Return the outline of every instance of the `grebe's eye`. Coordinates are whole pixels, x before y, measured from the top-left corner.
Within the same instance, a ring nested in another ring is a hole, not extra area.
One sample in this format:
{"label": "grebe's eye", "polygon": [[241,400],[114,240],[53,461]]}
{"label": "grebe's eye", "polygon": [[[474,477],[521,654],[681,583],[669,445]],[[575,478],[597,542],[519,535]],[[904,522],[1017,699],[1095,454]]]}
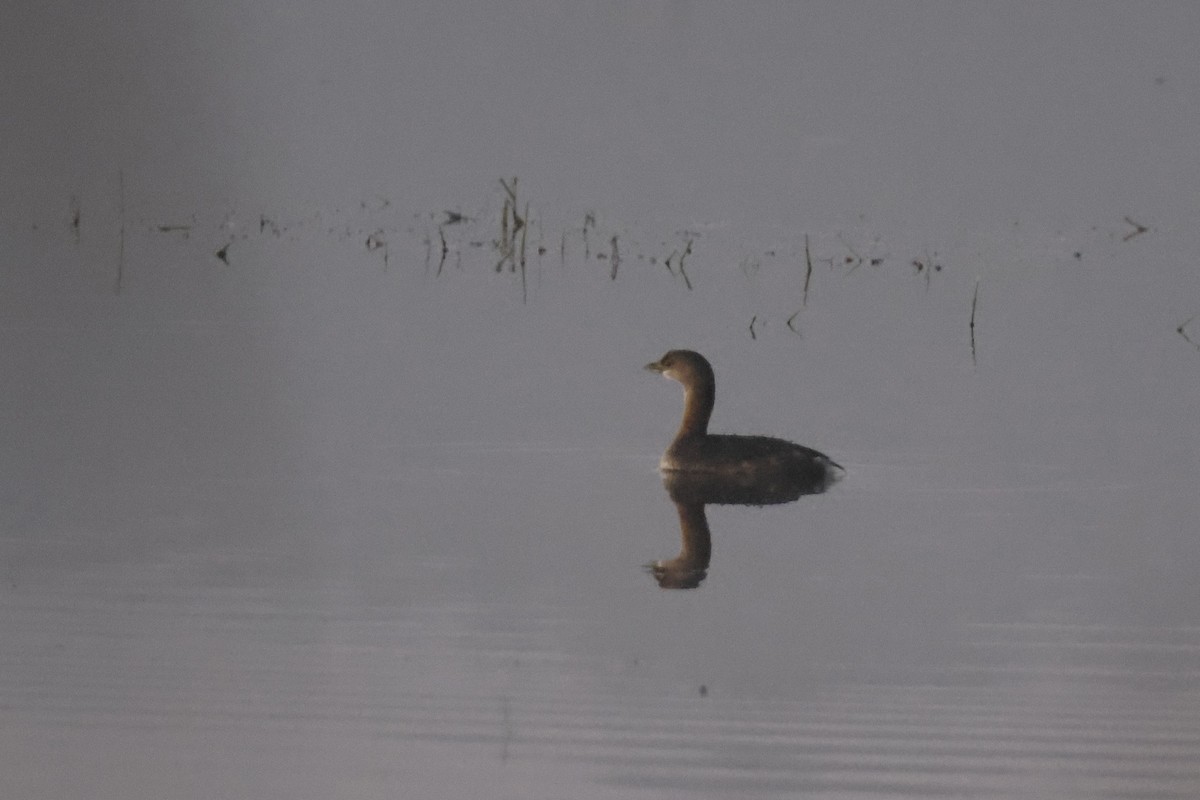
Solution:
{"label": "grebe's eye", "polygon": [[665,367],[670,367],[672,364],[673,358],[669,355],[663,357],[660,363]]}

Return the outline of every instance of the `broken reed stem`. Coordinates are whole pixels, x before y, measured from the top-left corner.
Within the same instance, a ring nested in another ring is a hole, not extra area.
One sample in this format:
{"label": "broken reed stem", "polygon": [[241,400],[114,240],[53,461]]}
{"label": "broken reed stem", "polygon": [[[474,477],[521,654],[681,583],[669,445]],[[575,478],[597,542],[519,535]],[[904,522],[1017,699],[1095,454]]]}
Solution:
{"label": "broken reed stem", "polygon": [[[514,206],[506,199],[502,210],[501,227],[501,236],[497,245],[500,255],[495,267],[497,273],[502,271],[505,262],[510,263],[510,270],[515,272],[517,268],[514,251],[515,247],[515,238],[518,227],[519,217]],[[509,218],[511,212],[512,224],[510,229]],[[509,187],[505,186],[506,192]]]}
{"label": "broken reed stem", "polygon": [[517,203],[516,188],[518,179],[514,176],[512,179],[512,183],[511,187],[503,178],[499,179],[499,182],[506,192],[515,212],[515,210]]}
{"label": "broken reed stem", "polygon": [[526,240],[528,228],[529,212],[529,206],[526,202],[524,219],[521,229],[520,260],[520,270],[521,280],[523,305],[527,302],[526,252]]}
{"label": "broken reed stem", "polygon": [[693,287],[687,274],[684,269],[682,259],[679,263],[679,272],[685,283],[686,288],[691,291]]}
{"label": "broken reed stem", "polygon": [[73,234],[74,244],[78,246],[80,242],[81,210],[80,202],[77,195],[72,195],[70,199],[71,223],[71,227]]}
{"label": "broken reed stem", "polygon": [[806,306],[809,288],[813,267],[808,234],[805,234],[805,254],[806,272],[803,287],[802,306]]}
{"label": "broken reed stem", "polygon": [[611,264],[611,270],[610,279],[614,281],[616,280],[620,263],[620,256],[618,246],[618,239],[617,235],[613,235],[611,239],[611,254],[610,258]]}
{"label": "broken reed stem", "polygon": [[[509,227],[508,222],[509,206],[509,202],[506,198],[503,205],[501,223],[501,234],[499,242],[499,248],[501,252],[501,257],[496,266],[496,272],[501,272],[505,258],[505,254],[508,249],[508,245],[509,235],[508,231]],[[502,186],[504,181],[501,181]]]}
{"label": "broken reed stem", "polygon": [[684,265],[687,256],[691,254],[693,241],[692,239],[688,239],[684,251],[681,255],[678,263],[679,271],[685,282],[686,288],[690,291],[693,289],[692,284],[685,270]]}
{"label": "broken reed stem", "polygon": [[1122,241],[1126,242],[1142,234],[1146,233],[1149,229],[1148,227],[1137,222],[1129,216],[1125,216],[1124,221],[1136,229],[1122,237]]}
{"label": "broken reed stem", "polygon": [[[440,241],[441,255],[440,253],[439,263],[435,274],[441,276],[448,251],[448,246],[442,226],[439,226],[438,229]],[[385,248],[385,264],[386,262],[386,254],[387,252]]]}
{"label": "broken reed stem", "polygon": [[1200,344],[1191,338],[1186,331],[1187,326],[1200,315],[1194,315],[1177,327],[1177,333],[1188,343],[1198,350],[1200,350]]}
{"label": "broken reed stem", "polygon": [[585,215],[585,219],[582,228],[582,236],[585,247],[585,260],[590,258],[590,244],[588,234],[589,227],[595,227],[595,219],[594,212],[589,212]]}
{"label": "broken reed stem", "polygon": [[523,270],[526,264],[527,246],[527,238],[529,214],[529,205],[527,201],[525,208],[525,213],[520,230],[521,230],[520,255],[520,264]]}
{"label": "broken reed stem", "polygon": [[974,289],[971,307],[971,311],[969,323],[970,339],[970,345],[973,365],[977,365],[976,340],[975,332],[976,324],[976,313],[979,285],[979,280],[977,279]]}

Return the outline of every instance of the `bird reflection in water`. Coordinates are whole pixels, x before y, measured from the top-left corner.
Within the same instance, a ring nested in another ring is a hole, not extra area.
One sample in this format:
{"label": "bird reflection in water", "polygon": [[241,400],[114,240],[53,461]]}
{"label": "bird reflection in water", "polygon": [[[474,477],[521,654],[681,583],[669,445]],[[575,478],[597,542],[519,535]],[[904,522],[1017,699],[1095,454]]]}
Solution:
{"label": "bird reflection in water", "polygon": [[788,480],[779,475],[770,480],[754,477],[734,477],[709,473],[663,472],[663,484],[679,515],[682,545],[679,554],[673,558],[651,562],[645,567],[663,589],[695,589],[706,578],[711,556],[711,533],[704,507],[709,504],[762,506],[790,503],[805,495],[823,493],[832,481]]}
{"label": "bird reflection in water", "polygon": [[646,566],[662,588],[683,589],[696,588],[705,579],[711,556],[711,536],[705,512],[707,504],[768,505],[792,502],[803,495],[821,493],[844,473],[844,468],[824,454],[798,444],[770,437],[709,434],[708,425],[715,402],[715,379],[711,364],[695,351],[673,350],[645,368],[682,384],[686,396],[682,424],[660,463],[664,484],[679,513],[682,539],[682,550],[676,558],[654,562]]}

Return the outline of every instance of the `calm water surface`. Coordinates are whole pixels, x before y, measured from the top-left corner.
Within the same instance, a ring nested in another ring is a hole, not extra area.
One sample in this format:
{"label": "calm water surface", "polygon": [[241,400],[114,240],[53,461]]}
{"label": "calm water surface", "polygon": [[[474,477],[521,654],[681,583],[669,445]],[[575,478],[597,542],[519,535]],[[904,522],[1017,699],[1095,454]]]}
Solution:
{"label": "calm water surface", "polygon": [[[343,29],[316,12],[243,24],[333,43],[308,55],[223,27],[221,15],[192,21],[197,40],[262,69],[263,98],[219,72],[208,85],[233,120],[275,123],[286,148],[266,148],[260,127],[188,135],[214,162],[207,179],[158,145],[96,144],[103,155],[38,142],[49,113],[24,106],[21,139],[5,153],[31,158],[5,202],[0,411],[0,795],[55,798],[212,797],[916,797],[1193,798],[1200,794],[1199,358],[1185,321],[1200,310],[1191,121],[1200,105],[1194,60],[1171,56],[1198,28],[1183,12],[1084,22],[1064,11],[1011,24],[979,15],[930,15],[914,34],[886,14],[730,17],[711,9],[591,15],[539,7],[509,18],[410,10],[402,20],[355,11]],[[679,387],[640,368],[672,346],[702,350],[717,368],[715,430],[784,436],[830,453],[849,473],[826,493],[771,507],[708,505],[712,560],[699,589],[663,591],[643,566],[680,552],[680,519],[655,467],[683,407]],[[518,214],[529,204],[524,271],[498,173],[520,172]],[[476,49],[530,78],[504,87],[476,69]],[[337,107],[296,123],[288,100],[311,90]],[[538,97],[567,130],[527,122]],[[709,117],[708,91],[747,128]],[[394,95],[375,90],[380,68],[399,74]],[[159,133],[181,123],[134,108]],[[977,98],[980,86],[1002,86],[997,109]],[[934,146],[921,133],[932,112],[944,138]],[[937,113],[939,96],[961,99],[961,115]],[[974,42],[977,61],[960,61],[957,41]],[[363,130],[408,129],[399,142]]]}

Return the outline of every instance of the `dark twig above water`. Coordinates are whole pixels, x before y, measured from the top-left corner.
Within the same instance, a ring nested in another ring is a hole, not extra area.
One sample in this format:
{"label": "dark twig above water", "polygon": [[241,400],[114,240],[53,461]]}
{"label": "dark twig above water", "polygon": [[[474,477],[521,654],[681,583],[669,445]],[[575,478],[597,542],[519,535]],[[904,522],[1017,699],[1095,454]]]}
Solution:
{"label": "dark twig above water", "polygon": [[844,237],[840,232],[837,237],[850,253],[843,258],[843,264],[851,267],[846,274],[853,273],[860,266],[864,263],[864,259]]}
{"label": "dark twig above water", "polygon": [[976,366],[976,338],[975,334],[976,324],[976,313],[979,285],[979,281],[977,280],[974,287],[969,324],[970,340],[970,345],[972,360],[972,364]]}
{"label": "dark twig above water", "polygon": [[1130,216],[1125,216],[1124,221],[1136,229],[1121,237],[1123,242],[1127,242],[1134,238],[1147,232],[1151,229],[1133,220]]}
{"label": "dark twig above water", "polygon": [[[523,304],[527,302],[526,250],[529,213],[529,205],[527,201],[525,208],[525,215],[524,219],[518,218],[521,232],[520,257],[519,261],[522,291],[522,298]],[[516,181],[514,177],[514,186]]]}
{"label": "dark twig above water", "polygon": [[[389,262],[388,245],[385,233],[381,228],[369,234],[365,242],[365,246],[369,253],[378,250],[383,250],[383,266],[385,270],[388,268]],[[444,236],[443,238],[443,247],[444,245]]]}
{"label": "dark twig above water", "polygon": [[260,214],[259,221],[259,233],[262,234],[268,231],[277,238],[281,235],[282,231],[278,223],[268,217],[264,214]]}
{"label": "dark twig above water", "polygon": [[510,203],[506,198],[502,209],[501,224],[501,232],[498,246],[502,253],[502,257],[495,267],[497,272],[501,271],[504,262],[507,256],[506,250],[509,240],[509,227],[508,218]]}
{"label": "dark twig above water", "polygon": [[[802,306],[806,306],[808,293],[813,269],[809,238],[808,234],[805,234],[805,259],[806,269],[803,287],[802,302]],[[789,320],[789,328],[790,326],[790,318]]]}
{"label": "dark twig above water", "polygon": [[[693,238],[688,238],[682,252],[677,249],[672,251],[663,262],[665,266],[673,276],[675,273],[675,269],[672,265],[672,261],[675,261],[678,268],[680,277],[682,277],[686,287],[689,291],[694,288],[685,269],[685,261],[688,255],[692,254]],[[650,263],[654,263],[653,257]]]}
{"label": "dark twig above water", "polygon": [[[510,183],[500,178],[499,182],[506,194],[502,210],[500,239],[494,243],[500,253],[500,257],[495,266],[495,272],[501,272],[506,262],[512,272],[516,272],[520,267],[522,279],[523,296],[525,292],[525,277],[527,230],[529,207],[527,202],[524,218],[518,212],[517,187],[517,178],[513,177]],[[516,236],[519,231],[521,235],[519,254]]]}
{"label": "dark twig above water", "polygon": [[81,225],[81,208],[79,199],[77,195],[72,195],[70,199],[70,223],[75,245],[79,245],[80,241]]}
{"label": "dark twig above water", "polygon": [[938,255],[935,250],[931,256],[927,248],[924,260],[917,258],[913,259],[911,264],[918,275],[923,275],[927,291],[929,288],[933,272],[941,272],[943,268],[942,264],[937,259]]}
{"label": "dark twig above water", "polygon": [[1195,314],[1177,327],[1177,333],[1188,343],[1198,350],[1200,350],[1200,343],[1190,337],[1186,329],[1200,314]]}
{"label": "dark twig above water", "polygon": [[513,177],[511,181],[511,185],[504,180],[503,178],[499,179],[499,183],[508,195],[509,201],[515,209],[517,202],[516,188],[518,179],[517,177]]}
{"label": "dark twig above water", "polygon": [[686,272],[684,263],[687,257],[692,253],[693,239],[689,238],[686,243],[686,247],[680,257],[678,263],[679,270],[682,277],[688,290],[692,290],[692,284]]}
{"label": "dark twig above water", "polygon": [[586,260],[590,258],[590,246],[588,234],[589,228],[593,229],[597,226],[594,212],[588,212],[585,216],[582,228],[582,235],[585,251],[584,255]]}
{"label": "dark twig above water", "polygon": [[526,263],[527,251],[527,238],[530,217],[529,210],[529,204],[527,200],[524,210],[524,218],[517,218],[520,225],[519,230],[521,231],[520,260],[521,267],[524,268]]}

